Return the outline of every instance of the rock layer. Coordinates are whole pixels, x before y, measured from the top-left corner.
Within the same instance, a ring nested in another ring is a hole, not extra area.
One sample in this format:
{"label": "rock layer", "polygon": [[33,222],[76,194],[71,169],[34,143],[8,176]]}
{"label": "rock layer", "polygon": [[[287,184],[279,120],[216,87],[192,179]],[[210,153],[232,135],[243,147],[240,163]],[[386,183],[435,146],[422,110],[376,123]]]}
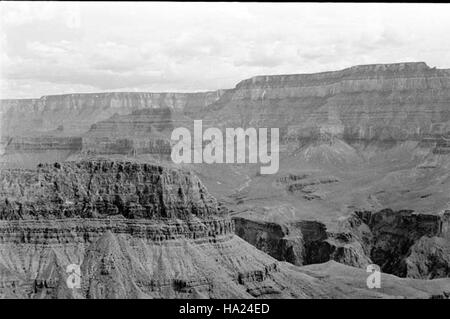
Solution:
{"label": "rock layer", "polygon": [[[259,76],[239,82],[235,88],[201,93],[121,93],[75,94],[43,97],[39,99],[1,100],[2,143],[1,150],[5,148],[5,139],[14,138],[18,135],[31,136],[37,132],[50,132],[62,127],[67,136],[83,136],[83,144],[88,153],[133,155],[137,153],[168,153],[168,144],[162,140],[158,130],[140,132],[146,134],[146,138],[131,137],[135,131],[153,126],[159,121],[168,128],[180,126],[179,118],[163,119],[159,116],[138,115],[142,110],[169,109],[174,113],[186,116],[183,120],[203,119],[205,128],[209,126],[222,127],[276,127],[280,129],[282,143],[301,145],[308,141],[336,137],[350,144],[355,143],[383,142],[389,145],[401,141],[423,141],[438,154],[448,154],[447,140],[450,135],[450,70],[431,68],[423,62],[354,66],[340,71],[306,74]],[[109,140],[108,136],[126,135]]]}
{"label": "rock layer", "polygon": [[187,219],[191,216],[204,217],[220,214],[216,201],[206,190],[196,176],[190,173],[143,163],[103,161],[82,161],[80,162],[71,162],[40,165],[36,170],[2,170],[0,177],[2,187],[0,195],[5,200],[1,203],[0,212],[0,218],[9,220],[37,218],[94,217],[120,216],[131,219],[146,218],[158,219],[163,218],[170,218]]}
{"label": "rock layer", "polygon": [[1,100],[0,107],[2,112],[1,131],[2,136],[21,134],[28,132],[53,130],[62,125],[69,132],[73,134],[86,132],[93,123],[107,119],[116,113],[122,115],[139,109],[160,108],[169,108],[176,111],[191,113],[198,109],[211,104],[224,93],[220,90],[211,92],[187,93],[143,93],[126,92],[108,93],[74,94],[44,96],[38,99]]}
{"label": "rock layer", "polygon": [[450,99],[450,71],[431,68],[424,63],[400,63],[396,64],[365,65],[348,68],[340,71],[311,74],[278,75],[270,76],[259,76],[240,82],[233,90],[227,91],[221,99],[215,103],[216,107],[210,109],[210,117],[220,118],[220,122],[225,127],[233,127],[237,124],[245,126],[272,127],[280,127],[284,139],[293,140],[317,136],[326,133],[341,137],[347,141],[364,140],[397,140],[420,139],[429,134],[441,134],[449,131],[450,112],[448,106]]}
{"label": "rock layer", "polygon": [[[5,297],[38,298],[215,298],[288,297],[306,298],[320,295],[323,288],[339,295],[337,289],[310,276],[293,271],[256,249],[233,234],[233,224],[226,213],[194,175],[177,170],[139,163],[104,161],[83,161],[41,166],[36,170],[4,170],[1,177],[0,252],[0,295]],[[72,287],[67,282],[71,276],[66,267],[80,267],[80,287]]]}
{"label": "rock layer", "polygon": [[442,216],[436,215],[418,214],[411,211],[396,211],[386,209],[375,213],[367,212],[357,212],[343,221],[338,231],[328,231],[325,225],[317,221],[303,221],[292,223],[282,224],[251,220],[241,217],[234,217],[236,234],[278,260],[287,261],[296,265],[304,265],[320,263],[332,260],[356,267],[364,267],[372,263],[378,264],[384,272],[403,277],[419,278],[426,279],[450,277],[450,232],[450,213],[446,212]]}

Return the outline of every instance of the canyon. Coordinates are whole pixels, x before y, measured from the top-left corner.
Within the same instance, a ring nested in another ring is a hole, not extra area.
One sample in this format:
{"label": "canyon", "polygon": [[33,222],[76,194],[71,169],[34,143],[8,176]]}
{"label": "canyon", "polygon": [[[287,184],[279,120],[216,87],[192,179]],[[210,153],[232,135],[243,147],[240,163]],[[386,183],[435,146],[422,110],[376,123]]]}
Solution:
{"label": "canyon", "polygon": [[[275,297],[280,298],[410,297],[417,298],[446,297],[450,292],[450,70],[433,68],[422,62],[354,66],[343,70],[311,74],[257,76],[240,82],[234,88],[200,93],[125,93],[69,94],[22,100],[1,100],[0,177],[0,274],[0,292],[3,296],[90,298],[134,297],[227,298]],[[203,120],[203,127],[280,128],[279,171],[271,175],[259,174],[259,164],[175,164],[169,159],[172,146],[170,135],[175,127],[193,128],[193,120]],[[389,283],[381,290],[367,290],[365,267],[373,263],[379,265]],[[72,263],[81,265],[82,277],[90,279],[74,292],[65,286],[65,267]]]}
{"label": "canyon", "polygon": [[[234,226],[226,209],[220,206],[195,176],[186,172],[145,163],[96,160],[39,165],[35,170],[3,170],[1,176],[1,194],[4,199],[0,208],[0,268],[1,278],[0,295],[9,298],[248,298],[256,297],[289,298],[378,298],[402,295],[406,297],[426,298],[445,296],[450,289],[450,283],[441,280],[427,281],[393,279],[382,292],[353,287],[350,278],[338,276],[349,270],[344,265],[325,263],[322,267],[333,267],[332,280],[321,279],[320,270],[296,268],[273,258],[258,250],[234,234]],[[81,287],[73,289],[66,285],[66,266],[74,264],[81,266]]]}

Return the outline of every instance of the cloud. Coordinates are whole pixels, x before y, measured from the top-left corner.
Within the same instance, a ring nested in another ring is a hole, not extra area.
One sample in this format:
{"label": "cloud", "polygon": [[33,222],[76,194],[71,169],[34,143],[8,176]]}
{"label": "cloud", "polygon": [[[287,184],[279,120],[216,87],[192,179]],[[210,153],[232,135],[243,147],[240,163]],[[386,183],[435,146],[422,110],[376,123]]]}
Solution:
{"label": "cloud", "polygon": [[433,66],[448,68],[450,45],[450,23],[447,18],[450,12],[450,5],[375,4],[223,3],[104,3],[60,3],[56,2],[24,3],[0,3],[0,41],[1,49],[0,72],[2,97],[37,97],[41,95],[79,91],[91,92],[125,90],[154,91],[197,91],[231,87],[244,78],[262,74],[305,73],[339,69],[357,64],[398,62],[413,59],[424,61]]}

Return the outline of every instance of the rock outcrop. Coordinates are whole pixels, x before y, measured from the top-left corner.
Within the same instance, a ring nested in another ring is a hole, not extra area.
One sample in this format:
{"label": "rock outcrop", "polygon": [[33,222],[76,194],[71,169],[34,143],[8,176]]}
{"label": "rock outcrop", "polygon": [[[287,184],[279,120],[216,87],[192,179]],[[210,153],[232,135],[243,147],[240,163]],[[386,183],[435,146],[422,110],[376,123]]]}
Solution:
{"label": "rock outcrop", "polygon": [[[351,297],[366,298],[402,296],[416,298],[429,298],[433,296],[445,296],[450,289],[449,285],[443,282],[403,281],[394,277],[389,280],[389,289],[375,292],[365,287],[365,275],[356,268],[350,277],[348,268],[329,263],[315,269],[302,269],[277,261],[233,234],[234,228],[226,210],[217,203],[197,178],[190,173],[142,163],[104,160],[60,163],[42,165],[35,170],[6,170],[2,172],[0,188],[0,296],[8,298],[279,298],[344,298]],[[321,274],[331,266],[337,276],[325,277]]]}
{"label": "rock outcrop", "polygon": [[450,112],[448,108],[450,97],[450,71],[432,68],[423,63],[400,63],[396,64],[363,65],[351,67],[340,71],[306,74],[259,76],[242,81],[232,90],[228,91],[214,104],[216,108],[210,108],[210,118],[216,117],[224,127],[246,126],[269,127],[280,127],[283,138],[291,141],[313,137],[326,133],[343,138],[348,142],[379,140],[419,140],[429,134],[441,134],[449,131]]}
{"label": "rock outcrop", "polygon": [[281,224],[254,220],[242,217],[232,217],[235,224],[236,234],[263,251],[275,258],[282,261],[286,261],[299,266],[326,262],[332,260],[355,267],[364,267],[371,263],[370,257],[367,256],[361,243],[345,233],[335,233],[329,232],[323,223],[316,221],[301,221]]}
{"label": "rock outcrop", "polygon": [[178,122],[179,116],[174,116],[174,112],[168,108],[160,108],[156,109],[142,109],[134,111],[130,114],[126,115],[120,115],[116,114],[110,118],[93,124],[88,132],[83,135],[83,152],[91,154],[122,154],[126,155],[145,154],[151,154],[162,155],[168,157],[171,152],[170,134],[174,128],[174,123]]}
{"label": "rock outcrop", "polygon": [[450,246],[450,212],[445,212],[441,215],[418,214],[411,211],[399,211],[395,212],[390,209],[386,209],[376,213],[361,212],[357,213],[358,217],[371,231],[360,237],[366,247],[366,251],[370,251],[370,257],[374,263],[378,264],[384,272],[391,273],[402,277],[425,278],[450,277],[450,261],[448,253]]}
{"label": "rock outcrop", "polygon": [[[310,74],[259,76],[242,81],[231,89],[200,93],[123,93],[73,94],[22,100],[1,100],[0,167],[14,168],[1,170],[0,179],[0,295],[29,297],[317,297],[359,294],[363,296],[391,296],[396,289],[381,293],[369,292],[358,286],[348,274],[351,270],[357,273],[370,262],[379,264],[383,271],[401,277],[431,279],[433,289],[422,288],[420,281],[390,279],[405,289],[405,296],[446,296],[447,292],[436,278],[449,278],[449,255],[448,214],[436,213],[448,206],[450,135],[450,71],[432,68],[423,63],[400,63],[396,64],[356,66],[339,71]],[[265,208],[293,214],[278,223],[275,212],[268,223],[261,214],[256,219],[234,214],[231,222],[226,208],[218,203],[193,173],[137,161],[166,161],[170,152],[169,134],[177,126],[190,127],[194,119],[204,119],[204,127],[278,127],[281,133],[280,174],[276,176],[256,176],[251,168],[234,166],[205,168],[198,164],[195,168],[210,190],[233,208]],[[66,266],[80,264],[84,280],[79,290],[66,289]],[[346,216],[333,230],[322,220],[313,220],[316,212],[330,219]],[[322,279],[321,274],[331,269],[341,274],[339,278]],[[336,261],[359,269],[336,265]],[[413,214],[412,209],[431,213]],[[107,156],[111,160],[98,160],[98,156]],[[275,208],[286,203],[287,210]],[[369,210],[349,216],[349,212]]]}
{"label": "rock outcrop", "polygon": [[[4,170],[1,175],[0,254],[0,295],[5,297],[42,298],[144,298],[152,297],[189,298],[212,298],[289,297],[306,298],[320,295],[327,288],[331,294],[341,295],[336,288],[307,275],[296,272],[256,249],[233,234],[233,225],[225,210],[221,208],[197,178],[189,173],[141,163],[105,161],[85,161],[41,166],[34,170]],[[75,287],[67,284],[73,270],[79,267],[80,285]]]}
{"label": "rock outcrop", "polygon": [[40,165],[36,170],[3,170],[0,176],[1,186],[0,196],[4,199],[0,205],[0,220],[38,219],[42,218],[97,217],[119,216],[131,219],[166,219],[187,219],[191,216],[203,217],[219,215],[219,211],[216,200],[207,192],[205,188],[195,175],[172,169],[165,169],[160,166],[142,163],[103,161],[84,161],[80,162],[71,162]]}
{"label": "rock outcrop", "polygon": [[45,96],[35,99],[0,100],[0,108],[2,112],[1,127],[1,136],[24,134],[29,132],[54,130],[62,125],[66,131],[72,134],[80,134],[87,131],[92,124],[107,119],[116,113],[120,115],[128,114],[138,109],[159,108],[169,108],[175,111],[190,113],[194,112],[198,109],[213,104],[224,92],[220,90],[211,92],[187,93],[140,93],[128,92],[106,93],[72,94]]}
{"label": "rock outcrop", "polygon": [[271,222],[257,221],[241,217],[233,217],[235,224],[236,234],[277,259],[299,265],[304,265],[321,263],[332,260],[355,267],[363,267],[373,263],[379,265],[383,271],[401,277],[428,279],[450,277],[450,232],[450,213],[446,212],[440,216],[414,213],[413,211],[394,211],[386,209],[375,213],[367,212],[357,212],[343,221],[338,231],[328,231],[325,225],[317,221],[301,221],[293,223],[279,224]]}

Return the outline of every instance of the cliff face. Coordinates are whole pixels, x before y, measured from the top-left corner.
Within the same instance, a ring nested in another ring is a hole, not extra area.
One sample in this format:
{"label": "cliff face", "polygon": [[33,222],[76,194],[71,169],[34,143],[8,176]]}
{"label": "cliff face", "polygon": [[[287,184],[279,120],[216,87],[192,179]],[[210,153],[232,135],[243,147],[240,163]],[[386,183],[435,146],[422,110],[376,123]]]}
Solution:
{"label": "cliff face", "polygon": [[[146,164],[106,161],[72,162],[50,165],[42,165],[35,170],[2,170],[0,189],[0,295],[8,297],[122,298],[161,297],[253,297],[263,295],[284,294],[281,289],[294,274],[281,273],[276,261],[260,252],[233,235],[233,225],[226,212],[215,200],[196,177],[189,173]],[[71,289],[67,284],[66,267],[72,264],[81,266],[81,288]],[[293,286],[291,292],[298,297],[314,294],[315,288],[305,293]]]}
{"label": "cliff face", "polygon": [[[199,93],[121,93],[75,94],[43,97],[39,99],[17,100],[2,100],[0,107],[2,114],[0,151],[13,154],[16,150],[6,150],[5,142],[18,136],[28,137],[44,131],[51,136],[83,136],[83,144],[86,150],[103,154],[158,153],[168,153],[167,145],[161,141],[159,131],[164,127],[166,131],[182,125],[189,127],[193,119],[204,119],[204,126],[229,127],[279,127],[282,142],[296,145],[306,141],[327,139],[331,136],[352,143],[380,141],[389,143],[410,140],[419,141],[439,154],[449,154],[450,122],[450,71],[431,68],[424,63],[401,63],[357,66],[339,71],[310,74],[259,76],[242,81],[233,89]],[[167,116],[151,113],[153,109],[169,110]],[[52,145],[49,150],[55,151]]]}
{"label": "cliff face", "polygon": [[[197,178],[190,173],[139,163],[104,161],[83,161],[41,166],[34,170],[4,170],[1,175],[0,194],[1,209],[0,220],[0,297],[39,298],[220,298],[285,297],[307,298],[320,295],[322,290],[328,288],[331,295],[339,295],[339,291],[333,286],[292,270],[233,235],[233,225],[226,212],[207,191]],[[68,283],[71,267],[79,267],[80,287],[71,287]]]}
{"label": "cliff face", "polygon": [[0,108],[2,112],[1,132],[2,136],[25,134],[29,132],[53,130],[62,125],[68,133],[77,134],[87,131],[93,123],[107,119],[115,114],[128,114],[138,109],[155,108],[169,108],[176,111],[191,113],[218,100],[223,93],[221,90],[212,92],[190,93],[135,93],[131,92],[82,94],[75,94],[44,96],[39,99],[7,100],[1,100]]}
{"label": "cliff face", "polygon": [[210,117],[219,117],[224,126],[232,127],[237,125],[267,127],[280,127],[286,139],[297,139],[325,133],[341,137],[349,141],[358,140],[395,140],[420,139],[431,134],[442,134],[450,131],[450,111],[448,107],[450,100],[450,71],[427,67],[426,63],[401,63],[399,64],[357,66],[339,71],[314,74],[259,76],[241,82],[232,90],[226,93],[215,105],[216,111],[211,111]]}
{"label": "cliff face", "polygon": [[370,254],[366,254],[363,246],[350,235],[343,233],[333,233],[329,232],[323,223],[316,221],[301,221],[285,224],[269,223],[262,221],[258,221],[240,217],[234,217],[236,234],[258,248],[279,260],[286,261],[298,266],[323,263],[331,260],[351,266],[356,267],[364,267],[371,263]]}
{"label": "cliff face", "polygon": [[0,196],[6,199],[0,204],[0,218],[4,220],[25,219],[80,217],[96,217],[119,216],[131,219],[147,218],[152,219],[162,219],[167,218],[188,219],[194,216],[201,217],[214,216],[218,214],[217,203],[197,178],[193,174],[164,169],[163,167],[137,163],[100,161],[96,162],[84,161],[82,162],[68,162],[63,164],[41,165],[35,170],[2,170],[0,177],[2,186]]}
{"label": "cliff face", "polygon": [[[417,298],[429,298],[433,296],[446,296],[450,286],[444,282],[402,281],[395,277],[388,279],[390,288],[386,291],[376,292],[365,287],[366,272],[327,262],[317,269],[301,269],[276,260],[234,235],[234,226],[227,213],[192,174],[153,165],[131,162],[98,160],[42,165],[35,170],[3,170],[0,181],[0,296],[18,298],[293,298],[366,298],[402,296]],[[333,274],[324,278],[323,271]],[[80,280],[69,281],[74,276]],[[69,285],[78,282],[77,286]]]}
{"label": "cliff face", "polygon": [[323,223],[315,221],[301,221],[282,225],[238,217],[233,217],[237,235],[279,260],[287,261],[296,265],[305,265],[321,263],[332,260],[355,267],[363,267],[373,263],[379,265],[383,271],[401,277],[429,279],[446,277],[450,277],[450,212],[446,212],[442,216],[412,213],[412,211],[400,211],[396,212],[386,209],[375,213],[367,212],[357,212],[343,221],[338,231],[329,231]]}
{"label": "cliff face", "polygon": [[171,146],[169,138],[171,133],[174,128],[174,124],[179,122],[180,116],[174,115],[175,112],[168,108],[159,108],[157,109],[142,109],[134,111],[130,114],[124,115],[120,115],[116,114],[108,119],[93,124],[88,132],[83,135],[83,152],[90,154],[122,154],[126,155],[139,154],[155,154],[169,156],[171,152]]}
{"label": "cliff face", "polygon": [[[44,97],[40,99],[2,101],[0,107],[2,115],[0,160],[9,166],[26,167],[49,162],[31,170],[2,170],[0,177],[0,278],[0,293],[35,296],[110,297],[125,296],[148,297],[280,297],[342,296],[338,289],[317,279],[322,270],[314,268],[306,276],[301,269],[282,263],[287,261],[298,266],[320,263],[335,261],[358,268],[376,261],[384,271],[402,277],[427,278],[450,277],[448,214],[438,215],[438,211],[448,206],[450,135],[450,71],[431,68],[423,63],[358,66],[339,71],[305,75],[261,76],[242,81],[233,89],[214,92],[186,94],[123,93],[83,94]],[[167,138],[174,127],[192,125],[193,119],[204,119],[204,127],[279,127],[281,135],[280,176],[258,176],[248,167],[196,167],[202,179],[231,203],[235,192],[236,207],[275,207],[278,203],[332,218],[354,211],[367,209],[377,213],[360,213],[350,216],[338,231],[330,231],[322,221],[304,220],[295,214],[288,223],[268,223],[235,216],[233,223],[195,175],[150,164],[107,161],[63,162],[69,158],[83,158],[98,154],[122,154],[122,158],[150,154],[170,155],[170,145]],[[85,280],[80,291],[67,290],[65,266],[73,263],[81,265]],[[234,227],[239,236],[266,253],[260,252],[233,234]],[[406,208],[431,214],[414,214]],[[393,207],[396,211],[379,211],[385,207]],[[365,285],[365,271],[360,282]]]}
{"label": "cliff face", "polygon": [[355,66],[339,71],[310,74],[259,76],[242,81],[233,89],[201,93],[119,93],[75,94],[55,96],[45,96],[39,99],[15,100],[2,100],[2,136],[15,135],[35,130],[45,131],[54,129],[61,125],[69,132],[78,133],[87,131],[93,123],[107,119],[116,113],[120,115],[127,114],[139,109],[154,108],[168,108],[175,111],[180,111],[198,118],[214,119],[221,126],[235,127],[239,126],[280,127],[286,137],[295,138],[323,132],[341,136],[349,140],[392,139],[416,139],[435,134],[442,134],[450,131],[450,113],[448,106],[450,99],[450,71],[428,67],[424,62],[414,63],[405,63]]}

